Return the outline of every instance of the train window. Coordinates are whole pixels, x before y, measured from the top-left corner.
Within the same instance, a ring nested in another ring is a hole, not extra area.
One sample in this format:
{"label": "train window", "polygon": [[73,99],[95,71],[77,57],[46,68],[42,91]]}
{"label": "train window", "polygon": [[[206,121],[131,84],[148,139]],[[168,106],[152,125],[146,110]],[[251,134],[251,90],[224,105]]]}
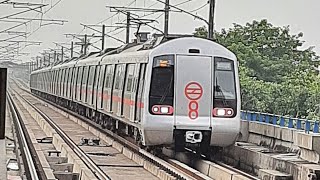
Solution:
{"label": "train window", "polygon": [[119,88],[120,90],[121,72],[122,68],[120,67],[123,65],[116,65],[115,76],[115,82],[114,89],[118,90]]}
{"label": "train window", "polygon": [[59,94],[60,80],[60,76],[61,78],[60,73],[61,70],[57,70],[57,82],[56,80],[57,85],[56,90],[57,90],[57,94]]}
{"label": "train window", "polygon": [[76,88],[75,93],[76,91],[75,97],[76,99],[80,99],[81,97],[81,93],[78,94],[78,92],[81,92],[81,87],[80,87],[83,74],[83,67],[79,67],[77,68],[78,70],[77,77]]}
{"label": "train window", "polygon": [[214,76],[215,92],[215,98],[232,99],[236,99],[235,82],[234,70],[233,61],[227,59],[221,58],[215,58],[215,72]]}
{"label": "train window", "polygon": [[44,73],[46,74],[46,82],[45,80],[46,84],[45,87],[45,91],[48,92],[49,82],[49,76],[48,72]]}
{"label": "train window", "polygon": [[96,71],[94,79],[94,88],[96,89],[98,86],[99,78],[101,71],[100,73],[101,66],[96,66]]}
{"label": "train window", "polygon": [[75,93],[76,85],[77,78],[78,68],[74,67],[73,68],[73,72],[71,81],[70,96],[71,98],[75,97]]}
{"label": "train window", "polygon": [[64,85],[63,93],[65,93],[62,95],[66,95],[67,90],[68,86],[68,82],[67,84],[69,76],[69,72],[70,74],[69,69],[65,69]]}
{"label": "train window", "polygon": [[69,68],[69,72],[68,83],[67,82],[68,86],[67,91],[67,96],[69,97],[71,94],[72,85],[72,81],[74,74],[74,68]]}
{"label": "train window", "polygon": [[85,95],[83,95],[85,96],[80,98],[86,102],[87,100],[87,90],[88,78],[89,70],[89,66],[85,66],[87,67],[84,67],[83,76],[82,83],[82,87],[85,89],[82,89]]}
{"label": "train window", "polygon": [[63,97],[65,92],[66,86],[67,73],[67,69],[65,69],[63,70],[63,74],[62,79],[63,77],[62,82],[62,90],[61,93]]}
{"label": "train window", "polygon": [[74,67],[73,68],[73,73],[71,81],[73,87],[76,83],[77,79],[78,68]]}
{"label": "train window", "polygon": [[87,83],[88,77],[88,73],[89,67],[84,67],[83,75],[82,84],[82,85],[86,85]]}
{"label": "train window", "polygon": [[83,67],[78,67],[78,71],[77,84],[78,85],[83,84],[81,83],[83,72]]}
{"label": "train window", "polygon": [[61,81],[60,79],[61,85],[61,95],[63,91],[62,90],[64,85],[65,71],[63,68],[61,71]]}
{"label": "train window", "polygon": [[123,64],[118,64],[120,65],[116,65],[115,75],[114,84],[114,89],[119,90],[121,89],[121,84],[124,78],[123,75],[124,68]]}
{"label": "train window", "polygon": [[146,64],[140,64],[140,69],[138,81],[138,89],[136,93],[137,93],[136,98],[136,108],[135,119],[139,121],[141,121],[142,117],[142,108],[141,110],[142,106],[142,100],[144,85],[145,74],[146,68],[145,69]]}
{"label": "train window", "polygon": [[67,82],[68,84],[71,83],[72,78],[73,70],[74,69],[70,68],[69,68],[68,72],[69,70],[68,77],[68,81]]}
{"label": "train window", "polygon": [[154,114],[151,108],[155,105],[168,105],[173,107],[174,93],[174,55],[166,55],[162,56],[159,56],[154,58],[151,78],[151,82],[149,96],[149,113]]}
{"label": "train window", "polygon": [[52,93],[55,94],[55,71],[52,71]]}
{"label": "train window", "polygon": [[51,76],[50,72],[51,71],[47,72],[47,87],[46,85],[47,89],[47,92],[50,92],[51,82],[50,84],[51,80]]}
{"label": "train window", "polygon": [[93,83],[94,79],[95,71],[95,66],[90,66],[89,74],[88,85],[91,86],[92,86],[94,82]]}
{"label": "train window", "polygon": [[132,91],[132,87],[134,79],[135,65],[136,64],[129,64],[127,68],[127,72],[126,83],[126,88],[125,88],[127,92],[131,92]]}
{"label": "train window", "polygon": [[60,95],[61,91],[61,86],[62,86],[61,82],[62,76],[62,70],[59,70],[59,74],[58,85],[58,95]]}
{"label": "train window", "polygon": [[105,88],[111,88],[113,83],[114,69],[114,65],[108,65],[106,69],[106,73],[105,84]]}
{"label": "train window", "polygon": [[103,87],[103,79],[104,81],[103,77],[105,77],[105,73],[106,67],[104,64],[102,67],[101,65],[101,70],[99,79],[99,83],[98,87],[101,88]]}
{"label": "train window", "polygon": [[[231,108],[234,112],[230,114],[230,118],[236,116],[237,104],[236,88],[235,81],[235,71],[234,62],[231,60],[225,58],[215,57],[214,60],[214,92],[214,97],[213,108]],[[214,116],[218,116],[216,115],[214,114]]]}

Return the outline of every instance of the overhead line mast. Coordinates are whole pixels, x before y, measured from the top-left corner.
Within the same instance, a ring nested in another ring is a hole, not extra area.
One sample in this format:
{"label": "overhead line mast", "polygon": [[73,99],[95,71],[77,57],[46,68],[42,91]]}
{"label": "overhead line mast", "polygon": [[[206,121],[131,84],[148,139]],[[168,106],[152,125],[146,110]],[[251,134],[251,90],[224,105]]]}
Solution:
{"label": "overhead line mast", "polygon": [[210,39],[214,39],[214,21],[215,5],[215,0],[210,0],[210,4],[209,17],[209,22],[208,27],[209,25],[208,32],[208,38]]}
{"label": "overhead line mast", "polygon": [[168,30],[169,32],[169,7],[170,9],[169,4],[170,3],[169,0],[166,0],[165,5],[165,16],[164,29],[164,33],[165,37],[167,37],[169,33]]}

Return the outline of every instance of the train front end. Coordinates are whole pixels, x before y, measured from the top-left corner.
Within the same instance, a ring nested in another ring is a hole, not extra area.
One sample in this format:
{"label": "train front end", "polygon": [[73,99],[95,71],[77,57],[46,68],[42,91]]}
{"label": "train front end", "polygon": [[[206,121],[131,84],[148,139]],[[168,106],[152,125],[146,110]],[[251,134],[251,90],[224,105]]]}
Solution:
{"label": "train front end", "polygon": [[196,38],[182,38],[167,42],[157,48],[151,53],[148,71],[150,75],[150,86],[147,90],[147,107],[143,124],[144,130],[145,143],[150,145],[165,144],[175,145],[176,150],[181,150],[187,147],[194,147],[202,149],[206,149],[210,146],[217,146],[222,147],[230,145],[234,143],[240,130],[240,96],[237,63],[236,57],[230,51],[214,42],[207,40]]}

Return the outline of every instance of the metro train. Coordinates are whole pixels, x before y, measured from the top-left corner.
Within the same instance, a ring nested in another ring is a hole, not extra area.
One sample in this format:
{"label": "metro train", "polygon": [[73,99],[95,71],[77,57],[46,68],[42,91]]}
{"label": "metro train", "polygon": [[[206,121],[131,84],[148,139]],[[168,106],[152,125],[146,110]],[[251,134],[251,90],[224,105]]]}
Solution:
{"label": "metro train", "polygon": [[174,147],[177,151],[187,147],[196,147],[202,150],[207,149],[211,146],[216,147],[226,147],[234,143],[240,130],[240,89],[238,74],[238,64],[236,56],[229,50],[215,42],[207,39],[192,37],[166,38],[158,36],[143,42],[138,42],[124,45],[118,48],[110,49],[97,53],[92,53],[83,57],[70,59],[32,72],[30,79],[31,92],[35,94],[87,117],[105,128],[133,137],[143,147]]}

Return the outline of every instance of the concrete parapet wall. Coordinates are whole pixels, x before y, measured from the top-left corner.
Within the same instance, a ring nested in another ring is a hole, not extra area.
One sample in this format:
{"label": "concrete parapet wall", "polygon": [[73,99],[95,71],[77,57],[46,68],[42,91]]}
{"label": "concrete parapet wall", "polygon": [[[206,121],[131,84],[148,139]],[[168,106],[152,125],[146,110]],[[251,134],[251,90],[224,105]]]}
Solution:
{"label": "concrete parapet wall", "polygon": [[250,143],[237,143],[237,145],[224,150],[225,156],[225,161],[241,169],[251,172],[256,175],[260,174],[262,169],[278,171],[292,176],[293,180],[297,180],[308,179],[313,173],[316,177],[320,177],[320,164],[314,164],[300,158],[297,154],[293,153],[284,153],[270,152],[270,148],[263,147]]}
{"label": "concrete parapet wall", "polygon": [[296,153],[303,159],[315,163],[320,163],[320,134],[309,133],[309,135],[302,130],[293,129],[284,127],[276,126],[276,125],[258,122],[248,121],[241,121],[241,135],[238,141],[252,143],[270,148],[278,152],[291,152]]}

